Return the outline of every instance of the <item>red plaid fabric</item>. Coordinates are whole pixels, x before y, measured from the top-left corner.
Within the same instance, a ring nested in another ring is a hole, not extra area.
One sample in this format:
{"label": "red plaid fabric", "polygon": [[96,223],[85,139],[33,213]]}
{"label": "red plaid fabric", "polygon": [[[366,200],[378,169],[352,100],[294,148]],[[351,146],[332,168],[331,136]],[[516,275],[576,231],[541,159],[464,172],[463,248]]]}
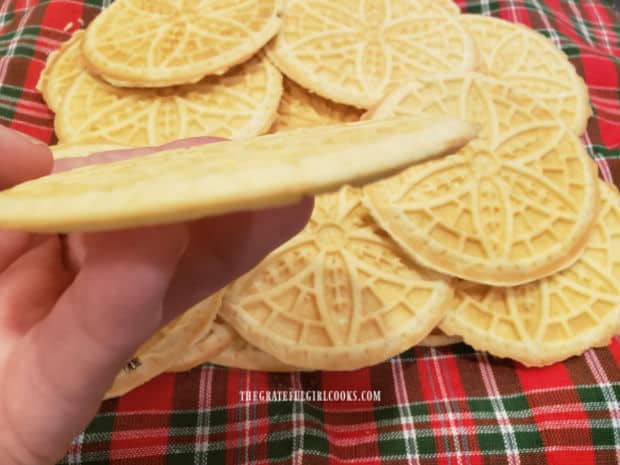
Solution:
{"label": "red plaid fabric", "polygon": [[[85,432],[76,438],[61,464],[135,465],[228,463],[241,465],[272,464],[337,465],[420,464],[608,465],[620,463],[620,340],[616,339],[608,348],[592,350],[582,356],[544,368],[526,368],[510,361],[499,360],[460,345],[437,349],[414,348],[382,364],[350,373],[328,372],[274,374],[219,368],[207,364],[188,373],[163,375],[122,398],[106,402]],[[604,179],[620,181],[620,23],[611,1],[575,0],[459,0],[463,11],[501,17],[539,30],[565,51],[588,85],[594,112],[584,140]],[[91,20],[110,0],[4,0],[0,5],[0,122],[48,142],[54,142],[53,117],[34,88],[48,54],[68,38],[72,31]],[[350,391],[359,398],[353,402],[300,399],[289,401],[245,401],[246,393],[281,392]],[[361,399],[368,394],[380,394],[380,399]]]}

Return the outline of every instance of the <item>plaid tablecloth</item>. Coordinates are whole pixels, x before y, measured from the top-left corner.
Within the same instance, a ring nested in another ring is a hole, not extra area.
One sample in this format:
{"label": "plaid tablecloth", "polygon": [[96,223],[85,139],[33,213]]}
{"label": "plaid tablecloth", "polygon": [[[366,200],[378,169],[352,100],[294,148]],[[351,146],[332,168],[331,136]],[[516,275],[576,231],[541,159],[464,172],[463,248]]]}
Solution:
{"label": "plaid tablecloth", "polygon": [[[438,349],[415,348],[385,363],[351,373],[328,372],[285,374],[269,374],[204,366],[183,374],[162,376],[121,399],[105,402],[95,420],[74,442],[62,464],[112,464],[117,465],[254,464],[355,465],[376,464],[506,464],[523,465],[618,464],[620,460],[620,342],[617,338],[608,348],[589,351],[583,356],[542,369],[525,368],[509,361],[495,359],[460,345]],[[562,47],[588,84],[595,115],[590,122],[585,140],[591,155],[597,159],[603,178],[620,180],[620,23],[610,1],[513,0],[509,1],[459,1],[464,11],[497,16],[536,28]],[[109,0],[2,0],[0,7],[0,119],[1,123],[53,143],[52,117],[34,86],[49,52],[57,48],[73,30],[90,21]],[[380,394],[380,400],[336,401],[299,400],[274,402],[246,401],[239,392],[253,391],[262,397],[269,391],[355,391],[360,398],[367,390]]]}

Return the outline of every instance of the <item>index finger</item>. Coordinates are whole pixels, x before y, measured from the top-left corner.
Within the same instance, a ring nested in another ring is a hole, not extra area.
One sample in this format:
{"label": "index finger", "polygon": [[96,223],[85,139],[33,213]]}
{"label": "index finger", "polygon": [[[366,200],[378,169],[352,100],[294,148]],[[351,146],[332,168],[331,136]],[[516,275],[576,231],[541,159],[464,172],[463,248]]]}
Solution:
{"label": "index finger", "polygon": [[109,163],[136,157],[145,156],[165,150],[170,149],[191,147],[192,146],[222,141],[226,139],[215,137],[197,137],[193,138],[180,139],[160,146],[156,146],[106,151],[85,156],[59,159],[54,161],[53,173],[70,170],[93,164],[98,164]]}
{"label": "index finger", "polygon": [[0,125],[0,189],[8,188],[16,184],[48,174],[51,170],[53,162],[52,156],[49,149],[45,144],[18,132]]}

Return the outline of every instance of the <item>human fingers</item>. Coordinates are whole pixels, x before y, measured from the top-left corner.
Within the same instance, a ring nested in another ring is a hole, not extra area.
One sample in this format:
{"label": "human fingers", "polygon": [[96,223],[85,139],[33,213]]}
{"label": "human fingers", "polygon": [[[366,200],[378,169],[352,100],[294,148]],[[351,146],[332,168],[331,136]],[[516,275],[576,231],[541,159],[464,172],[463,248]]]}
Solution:
{"label": "human fingers", "polygon": [[22,439],[17,453],[26,456],[25,463],[50,463],[61,456],[73,437],[83,429],[93,417],[104,394],[122,367],[135,351],[161,324],[161,304],[178,261],[188,243],[184,226],[163,226],[125,231],[91,234],[84,236],[85,255],[78,274],[50,312],[18,344],[7,368],[12,377],[5,381],[3,396],[5,412],[17,437]]}
{"label": "human fingers", "polygon": [[29,250],[25,252],[0,274],[0,361],[5,360],[9,349],[40,320],[44,317],[71,281],[73,275],[65,267],[62,257],[60,240],[58,236],[47,236]]}
{"label": "human fingers", "polygon": [[236,213],[198,220],[188,223],[189,237],[189,244],[179,264],[164,302],[164,321],[170,321],[184,311],[250,270],[269,253],[296,234],[306,225],[313,208],[313,198],[305,198],[296,204],[251,212]]}
{"label": "human fingers", "polygon": [[8,188],[16,184],[48,174],[52,168],[53,161],[51,153],[49,149],[45,144],[18,132],[12,130],[0,125],[0,189]]}
{"label": "human fingers", "polygon": [[149,155],[164,150],[179,148],[185,148],[197,145],[218,142],[226,139],[214,137],[196,137],[194,138],[181,139],[161,146],[153,147],[146,147],[116,150],[101,152],[82,157],[76,157],[60,159],[54,161],[53,172],[65,171],[93,164],[100,164],[113,162],[138,157]]}

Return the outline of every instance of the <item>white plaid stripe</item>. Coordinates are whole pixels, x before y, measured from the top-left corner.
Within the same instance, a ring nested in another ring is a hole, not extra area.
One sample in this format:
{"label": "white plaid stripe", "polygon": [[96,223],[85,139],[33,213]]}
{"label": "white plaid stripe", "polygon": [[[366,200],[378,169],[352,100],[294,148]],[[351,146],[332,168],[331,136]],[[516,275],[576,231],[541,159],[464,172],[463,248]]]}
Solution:
{"label": "white plaid stripe", "polygon": [[33,9],[37,2],[33,0],[28,0],[26,3],[26,7],[23,11],[24,13],[21,17],[16,29],[18,31],[10,41],[4,56],[0,57],[0,83],[5,82],[9,61],[12,57],[17,56],[16,51],[18,45],[22,45],[22,38],[25,30],[24,28],[31,16]]}
{"label": "white plaid stripe", "polygon": [[[616,445],[620,446],[620,408],[620,404],[610,383],[609,379],[594,350],[588,350],[584,355],[588,365],[598,385],[602,392],[608,407],[611,416],[612,424],[612,428]],[[620,447],[616,451],[616,455],[617,463],[620,463]]]}
{"label": "white plaid stripe", "polygon": [[399,421],[403,430],[403,439],[405,443],[407,459],[407,465],[415,464],[420,465],[420,455],[416,435],[416,430],[406,388],[406,382],[404,375],[401,356],[391,358],[391,364],[396,398],[400,415]]}
{"label": "white plaid stripe", "polygon": [[[450,434],[443,435],[446,446],[444,450],[449,451],[450,442],[448,438],[453,437],[455,452],[457,455],[457,464],[462,465],[461,452],[462,452],[461,443],[459,436],[459,429],[456,424],[455,417],[452,411],[450,397],[447,392],[444,374],[438,359],[434,359],[432,356],[427,359],[429,370],[429,378],[431,381],[431,385],[433,392],[433,396],[436,400],[436,404],[440,405],[443,404],[445,408],[445,414],[440,415],[442,421],[447,420],[449,426]],[[440,396],[436,395],[435,383],[439,389]],[[431,354],[433,353],[434,349],[431,349]],[[441,411],[441,406],[437,409]]]}
{"label": "white plaid stripe", "polygon": [[[434,427],[432,428],[443,430],[449,429],[443,426],[447,416],[444,414],[442,406],[442,400],[438,394],[435,384],[435,379],[433,369],[432,357],[425,357],[423,360],[423,365],[426,370],[428,382],[432,397],[432,402],[436,407],[438,414],[431,414],[432,418],[434,422],[440,423],[440,428]],[[449,438],[454,433],[450,432],[437,439],[442,440],[444,445],[443,449],[447,452],[450,452],[450,443]]]}
{"label": "white plaid stripe", "polygon": [[576,20],[577,26],[579,30],[578,31],[583,38],[585,38],[589,45],[594,47],[595,44],[590,35],[590,32],[588,28],[585,23],[580,10],[575,4],[574,0],[568,0],[568,4],[574,17]]}
{"label": "white plaid stripe", "polygon": [[480,1],[481,13],[484,15],[491,15],[492,10],[491,9],[489,0],[482,0]]}
{"label": "white plaid stripe", "polygon": [[82,463],[82,459],[81,454],[82,450],[82,446],[84,439],[84,433],[79,434],[73,441],[71,445],[68,453],[66,457],[67,463],[68,465],[72,465],[74,464],[78,465]]}
{"label": "white plaid stripe", "polygon": [[[471,422],[471,416],[470,412],[461,413],[459,410],[458,403],[456,400],[456,396],[452,387],[453,383],[449,375],[449,370],[443,370],[442,382],[445,386],[444,393],[445,391],[445,402],[447,402],[450,409],[450,414],[457,423],[456,427],[462,439],[462,450],[466,452],[469,448],[468,441],[468,436],[464,432],[466,426],[463,421],[466,419]],[[441,357],[437,357],[438,352],[439,352],[437,348],[431,348],[430,352],[434,363],[437,367],[444,366],[447,358]],[[466,461],[466,465],[470,465],[469,455],[464,455]]]}
{"label": "white plaid stripe", "polygon": [[[237,423],[238,423],[240,431],[239,438],[239,443],[243,442],[244,463],[248,463],[249,459],[249,449],[251,445],[251,440],[252,432],[256,431],[255,424],[253,424],[252,419],[256,420],[256,415],[252,415],[252,409],[257,407],[251,402],[245,402],[239,410],[241,415]],[[249,391],[253,390],[255,386],[253,386],[252,379],[253,372],[246,370],[242,370],[244,376],[241,376],[242,387],[241,385],[239,390]]]}
{"label": "white plaid stripe", "polygon": [[531,0],[534,5],[538,14],[538,15],[545,26],[545,31],[547,35],[553,42],[557,48],[561,49],[561,41],[559,36],[555,29],[551,25],[547,17],[543,12],[544,3],[539,0]]}
{"label": "white plaid stripe", "polygon": [[493,370],[489,361],[488,355],[484,353],[478,353],[477,356],[482,377],[488,397],[492,404],[504,442],[507,458],[510,465],[520,465],[520,457],[513,426],[511,423],[504,405],[501,394],[498,389]]}
{"label": "white plaid stripe", "polygon": [[203,366],[200,372],[200,377],[197,421],[195,447],[195,458],[198,463],[204,463],[207,456],[207,451],[210,428],[210,413],[212,405],[212,394],[213,368],[209,366]]}
{"label": "white plaid stripe", "polygon": [[[293,426],[293,450],[292,465],[303,465],[305,428],[304,421],[304,402],[300,400],[293,401],[293,414],[292,418]],[[300,391],[303,390],[300,373],[291,373],[291,384],[294,390]]]}
{"label": "white plaid stripe", "polygon": [[0,28],[5,27],[8,23],[10,2],[8,1],[2,1],[4,2],[0,2]]}
{"label": "white plaid stripe", "polygon": [[589,5],[591,5],[591,9],[597,21],[596,27],[597,37],[599,34],[606,49],[610,54],[613,54],[613,50],[610,38],[607,31],[607,28],[600,15],[597,6],[598,0],[586,0]]}

